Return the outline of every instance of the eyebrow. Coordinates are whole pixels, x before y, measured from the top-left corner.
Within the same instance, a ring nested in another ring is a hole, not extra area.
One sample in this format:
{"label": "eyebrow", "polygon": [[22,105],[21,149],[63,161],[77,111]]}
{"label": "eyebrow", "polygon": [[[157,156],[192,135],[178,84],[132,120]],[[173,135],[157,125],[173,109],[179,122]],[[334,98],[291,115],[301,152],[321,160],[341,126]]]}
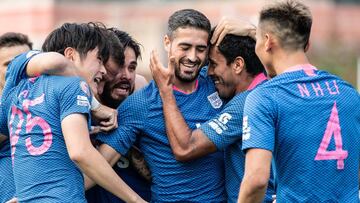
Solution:
{"label": "eyebrow", "polygon": [[[183,42],[179,43],[179,46],[189,46],[190,47],[194,45],[190,44],[192,43]],[[197,45],[194,47],[201,48],[206,48],[209,46],[207,45]]]}

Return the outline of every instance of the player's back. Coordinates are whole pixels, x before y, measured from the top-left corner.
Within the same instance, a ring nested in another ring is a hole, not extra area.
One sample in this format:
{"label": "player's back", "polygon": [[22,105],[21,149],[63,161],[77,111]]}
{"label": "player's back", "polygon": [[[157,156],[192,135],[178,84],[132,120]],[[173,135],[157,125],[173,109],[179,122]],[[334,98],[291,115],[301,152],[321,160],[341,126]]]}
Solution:
{"label": "player's back", "polygon": [[271,99],[274,103],[272,107],[275,113],[275,147],[274,154],[276,162],[278,178],[278,184],[277,195],[279,202],[358,202],[358,179],[360,144],[359,138],[360,132],[360,96],[351,86],[339,78],[323,71],[313,70],[300,70],[281,74],[268,82],[258,92]]}
{"label": "player's back", "polygon": [[70,160],[62,133],[61,124],[61,120],[74,111],[68,103],[76,102],[80,105],[85,105],[85,97],[73,91],[74,87],[80,89],[80,84],[87,84],[76,77],[44,76],[28,79],[22,79],[15,89],[15,93],[17,97],[11,106],[10,112],[8,116],[11,141],[15,183],[17,192],[17,196],[20,202],[86,202],[84,197],[83,178],[81,173],[74,163]]}

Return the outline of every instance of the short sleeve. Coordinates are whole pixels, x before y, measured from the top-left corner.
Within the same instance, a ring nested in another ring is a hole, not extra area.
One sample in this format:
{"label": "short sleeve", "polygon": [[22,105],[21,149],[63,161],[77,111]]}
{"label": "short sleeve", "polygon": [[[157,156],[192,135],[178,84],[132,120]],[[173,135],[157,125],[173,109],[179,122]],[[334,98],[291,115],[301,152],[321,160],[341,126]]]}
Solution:
{"label": "short sleeve", "polygon": [[9,135],[7,123],[7,115],[3,105],[1,101],[0,104],[0,133],[3,135],[7,136]]}
{"label": "short sleeve", "polygon": [[243,137],[242,148],[245,152],[245,150],[251,148],[258,148],[267,150],[274,151],[275,136],[276,116],[277,114],[275,105],[277,104],[271,99],[271,95],[267,92],[264,91],[264,88],[258,88],[251,92],[246,99],[244,108],[243,127]]}
{"label": "short sleeve", "polygon": [[243,93],[238,95],[231,100],[217,116],[203,124],[202,124],[200,128],[204,133],[216,146],[220,150],[224,150],[225,148],[241,139],[242,135],[242,128],[243,110],[246,97],[248,93]]}
{"label": "short sleeve", "polygon": [[5,92],[16,86],[22,79],[27,78],[26,72],[26,68],[28,63],[33,57],[42,52],[36,51],[30,51],[19,55],[12,60],[7,69],[5,79],[6,81],[4,89],[4,95],[8,95]]}
{"label": "short sleeve", "polygon": [[[88,84],[84,81],[77,77],[59,77],[57,78],[63,81],[59,81],[65,86],[59,85],[59,90],[60,114],[60,119],[63,120],[67,116],[75,113],[86,114],[90,119],[90,111],[91,93]],[[67,81],[64,85],[64,80]]]}
{"label": "short sleeve", "polygon": [[146,119],[147,111],[147,105],[146,103],[147,99],[144,93],[145,89],[141,89],[130,96],[119,106],[118,111],[118,128],[111,132],[106,134],[101,132],[96,139],[108,145],[114,149],[120,154],[125,155],[131,146],[135,143],[137,136],[143,129],[144,123]]}

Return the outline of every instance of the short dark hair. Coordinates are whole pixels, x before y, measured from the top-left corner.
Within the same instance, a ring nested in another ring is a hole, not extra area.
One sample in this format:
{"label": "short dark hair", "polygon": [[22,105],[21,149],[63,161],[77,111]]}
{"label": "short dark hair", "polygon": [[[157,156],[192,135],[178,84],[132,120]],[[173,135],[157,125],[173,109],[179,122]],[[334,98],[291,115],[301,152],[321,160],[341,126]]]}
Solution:
{"label": "short dark hair", "polygon": [[136,59],[140,58],[141,60],[141,52],[140,48],[141,44],[139,43],[126,32],[125,32],[113,27],[114,28],[109,28],[109,30],[115,33],[115,34],[122,44],[124,48],[129,47],[133,49],[135,53]]}
{"label": "short dark hair", "polygon": [[261,27],[275,34],[279,39],[280,44],[283,48],[293,50],[304,49],[308,44],[311,30],[312,22],[312,17],[309,8],[305,5],[297,1],[293,0],[287,0],[287,1],[276,3],[262,9],[260,13],[259,26],[262,26],[264,22],[266,27]]}
{"label": "short dark hair", "polygon": [[117,65],[122,66],[124,65],[125,58],[124,53],[124,47],[117,36],[111,29],[107,30],[107,38],[110,44],[110,55],[111,57]]}
{"label": "short dark hair", "polygon": [[20,33],[11,32],[7,32],[0,36],[0,48],[5,47],[10,47],[20,45],[27,45],[31,50],[33,45],[30,41],[27,35]]}
{"label": "short dark hair", "polygon": [[106,38],[107,34],[105,26],[100,23],[96,23],[90,22],[81,24],[73,23],[64,23],[61,27],[56,29],[48,35],[45,41],[42,46],[42,50],[45,52],[49,52],[51,51],[60,53],[64,55],[64,52],[67,47],[71,47],[75,49],[80,55],[80,57],[85,57],[88,52],[98,47],[98,56],[102,61],[105,65],[109,57],[110,44]]}
{"label": "short dark hair", "polygon": [[209,19],[202,13],[196,10],[192,9],[183,9],[177,11],[170,16],[168,22],[168,31],[167,35],[171,37],[173,36],[173,32],[180,28],[192,27],[198,29],[206,31],[210,36],[211,29],[211,25]]}
{"label": "short dark hair", "polygon": [[245,68],[248,73],[254,76],[265,71],[265,70],[261,62],[255,52],[255,47],[256,41],[252,38],[248,36],[236,36],[231,34],[227,34],[223,39],[220,44],[219,43],[218,49],[225,58],[228,66],[230,64],[239,56],[243,58],[245,63]]}

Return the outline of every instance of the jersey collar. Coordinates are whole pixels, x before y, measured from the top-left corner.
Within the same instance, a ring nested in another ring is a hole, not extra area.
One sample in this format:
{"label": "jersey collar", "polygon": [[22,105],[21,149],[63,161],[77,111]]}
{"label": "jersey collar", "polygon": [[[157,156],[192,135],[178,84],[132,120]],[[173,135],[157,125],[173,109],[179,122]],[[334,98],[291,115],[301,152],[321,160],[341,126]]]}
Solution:
{"label": "jersey collar", "polygon": [[180,89],[174,85],[173,86],[173,90],[180,92],[184,94],[190,94],[194,92],[197,90],[198,86],[198,79],[197,79],[195,84],[195,88],[194,91],[191,92],[191,93],[187,93]]}
{"label": "jersey collar", "polygon": [[300,65],[296,65],[288,68],[284,71],[284,73],[287,72],[292,72],[302,70],[308,75],[310,76],[314,76],[315,75],[314,71],[318,69],[317,68],[310,64],[298,64]]}
{"label": "jersey collar", "polygon": [[259,73],[261,74],[256,75],[254,79],[251,83],[247,89],[247,90],[251,90],[255,88],[256,86],[262,82],[267,79],[264,73]]}

